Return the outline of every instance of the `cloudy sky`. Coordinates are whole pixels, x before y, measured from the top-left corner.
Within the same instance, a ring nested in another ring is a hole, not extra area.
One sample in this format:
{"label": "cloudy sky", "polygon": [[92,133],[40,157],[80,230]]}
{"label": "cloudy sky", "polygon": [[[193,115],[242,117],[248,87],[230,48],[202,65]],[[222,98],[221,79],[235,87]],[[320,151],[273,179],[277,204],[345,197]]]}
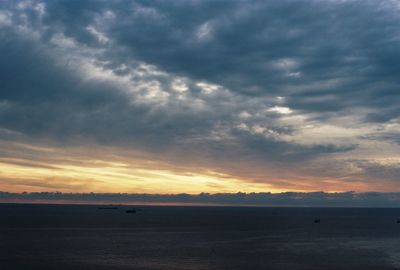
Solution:
{"label": "cloudy sky", "polygon": [[323,191],[400,191],[400,3],[394,0],[378,1],[313,0],[303,1],[105,1],[17,1],[5,0],[0,2],[0,191],[124,192],[157,193]]}

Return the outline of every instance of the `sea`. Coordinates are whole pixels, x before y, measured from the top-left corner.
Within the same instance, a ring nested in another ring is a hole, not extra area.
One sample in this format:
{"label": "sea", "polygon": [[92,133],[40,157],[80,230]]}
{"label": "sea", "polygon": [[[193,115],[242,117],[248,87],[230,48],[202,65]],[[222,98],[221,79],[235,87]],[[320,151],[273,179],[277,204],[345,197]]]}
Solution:
{"label": "sea", "polygon": [[[123,270],[127,269],[182,270],[224,269],[228,270],[323,269],[375,270],[400,269],[400,209],[368,208],[249,207],[193,206],[112,206],[86,205],[11,204],[0,204],[0,270],[44,270],[48,269],[63,270]],[[136,213],[125,212],[135,209]]]}

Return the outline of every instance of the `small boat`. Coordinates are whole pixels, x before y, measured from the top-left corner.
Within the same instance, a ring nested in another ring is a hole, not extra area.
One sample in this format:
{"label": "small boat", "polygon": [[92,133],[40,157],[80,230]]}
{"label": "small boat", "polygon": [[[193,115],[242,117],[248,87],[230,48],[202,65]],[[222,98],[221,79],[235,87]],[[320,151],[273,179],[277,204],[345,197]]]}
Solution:
{"label": "small boat", "polygon": [[126,213],[134,213],[138,212],[134,209],[130,209],[126,210]]}
{"label": "small boat", "polygon": [[399,220],[398,218],[397,223],[400,224],[400,219]]}
{"label": "small boat", "polygon": [[322,221],[320,219],[316,219],[315,218],[314,223],[320,223]]}

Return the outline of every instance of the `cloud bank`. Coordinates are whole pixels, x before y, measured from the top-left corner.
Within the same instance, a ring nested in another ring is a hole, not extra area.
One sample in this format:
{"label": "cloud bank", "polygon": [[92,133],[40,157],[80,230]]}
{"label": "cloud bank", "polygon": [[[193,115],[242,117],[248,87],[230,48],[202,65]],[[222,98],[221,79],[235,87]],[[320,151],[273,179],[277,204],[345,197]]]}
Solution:
{"label": "cloud bank", "polygon": [[196,205],[257,206],[268,206],[317,207],[400,207],[400,193],[378,193],[374,192],[364,193],[347,192],[341,193],[326,193],[322,192],[302,193],[298,192],[272,193],[219,193],[215,194],[201,193],[196,195],[190,194],[137,194],[115,193],[62,193],[58,192],[26,193],[16,193],[0,192],[0,202],[5,203],[15,202],[20,203],[58,203],[113,204],[164,205]]}

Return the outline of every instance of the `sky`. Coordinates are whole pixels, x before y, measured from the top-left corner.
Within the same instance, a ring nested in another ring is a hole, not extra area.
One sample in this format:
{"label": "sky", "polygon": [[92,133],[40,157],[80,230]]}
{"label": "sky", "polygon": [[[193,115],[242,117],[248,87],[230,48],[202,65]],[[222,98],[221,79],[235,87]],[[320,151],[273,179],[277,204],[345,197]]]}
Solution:
{"label": "sky", "polygon": [[354,191],[400,192],[400,3],[396,1],[297,0],[269,1],[154,1],[82,0],[20,1],[2,0],[0,4],[0,190],[11,192],[114,192],[168,194],[178,193],[283,192],[333,192]]}

